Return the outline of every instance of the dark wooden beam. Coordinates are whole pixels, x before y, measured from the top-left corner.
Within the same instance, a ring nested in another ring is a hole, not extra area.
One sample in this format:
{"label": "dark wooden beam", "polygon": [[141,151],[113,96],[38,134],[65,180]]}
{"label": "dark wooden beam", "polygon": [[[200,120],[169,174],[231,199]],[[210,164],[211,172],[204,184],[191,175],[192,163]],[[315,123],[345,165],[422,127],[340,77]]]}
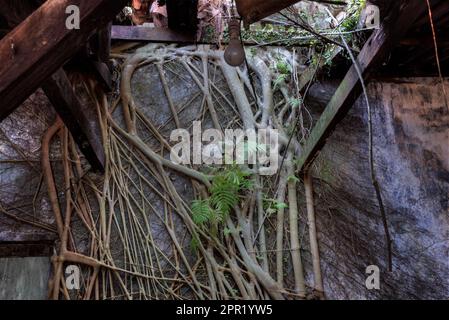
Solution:
{"label": "dark wooden beam", "polygon": [[114,25],[112,27],[111,36],[113,40],[123,40],[140,41],[144,41],[160,43],[195,43],[195,39],[194,35],[182,33],[163,28],[157,28],[134,26],[124,26]]}
{"label": "dark wooden beam", "polygon": [[[417,0],[409,0],[397,5],[392,11],[390,16],[385,19],[380,29],[375,31],[364,46],[357,59],[363,77],[366,81],[374,69],[380,65],[388,56],[394,46],[398,44],[401,38],[406,34],[413,24],[426,10],[426,5],[425,1]],[[338,123],[342,120],[358,98],[362,91],[361,83],[355,66],[353,65],[348,72],[321,116],[316,124],[304,146],[302,155],[298,162],[299,170],[302,171],[312,162],[325,143],[327,139]]]}
{"label": "dark wooden beam", "polygon": [[4,18],[7,23],[8,29],[12,29],[22,22],[25,18],[40,6],[46,0],[0,0],[0,15]]}
{"label": "dark wooden beam", "polygon": [[[126,4],[128,0],[116,0],[112,1],[104,0],[54,0],[47,1],[12,31],[0,41],[0,101],[0,121],[7,116],[40,86],[42,82],[54,73],[63,65],[84,45],[93,33],[107,25]],[[80,9],[80,30],[70,30],[66,28],[66,8],[70,5],[77,5]]]}
{"label": "dark wooden beam", "polygon": [[105,27],[99,30],[97,34],[92,37],[89,47],[92,53],[85,59],[88,69],[100,83],[103,87],[106,92],[110,92],[112,89],[112,78],[110,61],[111,41],[111,33],[112,23],[108,23]]}
{"label": "dark wooden beam", "polygon": [[[108,23],[108,25],[101,29],[89,39],[89,45],[82,49],[76,56],[72,64],[78,64],[78,69],[84,69],[85,72],[93,75],[100,83],[106,92],[112,91],[112,79],[110,70],[108,66],[111,46],[111,29],[112,23]],[[24,20],[44,2],[44,0],[0,0],[0,15],[6,16],[7,25],[11,30],[21,23]]]}
{"label": "dark wooden beam", "polygon": [[111,70],[109,66],[109,60],[105,62],[101,61],[100,62],[96,56],[89,55],[84,49],[76,55],[65,65],[64,64],[64,69],[70,73],[73,71],[76,72],[80,72],[98,81],[102,88],[105,92],[110,92],[112,89],[112,75]]}
{"label": "dark wooden beam", "polygon": [[107,63],[109,60],[111,48],[111,35],[112,23],[107,23],[109,24],[105,27],[99,30],[98,34],[94,37],[95,41],[95,45],[91,44],[92,47],[93,45],[93,50],[96,57],[96,61]]}
{"label": "dark wooden beam", "polygon": [[[101,132],[95,110],[87,110],[86,106],[78,101],[63,70],[59,69],[56,74],[47,79],[43,84],[43,89],[74,138],[82,152],[95,170],[99,171],[103,171],[104,167],[104,154],[101,142]],[[110,91],[112,86],[111,74],[106,64],[109,59],[110,45],[110,24],[108,24],[90,39],[92,55],[82,54],[83,58],[82,61],[77,61],[84,66],[85,71],[93,75],[100,83],[106,91]],[[0,0],[0,4],[5,5],[0,8],[0,13],[7,16],[8,25],[12,28],[16,27],[32,13],[36,10],[43,1],[41,0]],[[82,48],[81,52],[87,51]],[[9,11],[13,15],[8,15]]]}
{"label": "dark wooden beam", "polygon": [[236,4],[239,15],[243,18],[245,24],[250,24],[258,21],[269,16],[286,8],[300,1],[301,0],[236,0]]}
{"label": "dark wooden beam", "polygon": [[79,101],[64,70],[60,69],[50,77],[43,83],[42,87],[57,112],[71,133],[74,139],[77,143],[81,151],[92,166],[94,170],[104,171],[105,157],[102,141],[102,137],[98,117],[95,110],[91,110],[88,106]]}

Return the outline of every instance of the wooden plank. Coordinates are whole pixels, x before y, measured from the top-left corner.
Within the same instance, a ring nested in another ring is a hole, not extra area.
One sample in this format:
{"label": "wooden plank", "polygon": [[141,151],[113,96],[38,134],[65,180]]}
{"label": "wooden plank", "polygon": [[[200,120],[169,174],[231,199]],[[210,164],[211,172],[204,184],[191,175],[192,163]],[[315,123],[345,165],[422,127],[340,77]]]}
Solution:
{"label": "wooden plank", "polygon": [[[390,17],[386,19],[380,29],[374,32],[365,45],[359,55],[357,60],[364,79],[368,79],[370,73],[386,59],[391,50],[408,31],[411,27],[414,21],[418,18],[425,12],[426,8],[425,2],[418,0],[409,0],[395,7]],[[334,95],[316,124],[304,146],[301,158],[298,161],[298,166],[300,171],[304,170],[314,159],[325,143],[327,139],[337,125],[345,116],[362,92],[362,86],[355,66],[352,66],[341,83]]]}
{"label": "wooden plank", "polygon": [[[0,100],[0,121],[7,116],[41,85],[43,81],[55,72],[74,55],[93,33],[97,29],[104,27],[126,4],[128,0],[116,0],[112,1],[104,0],[54,0],[47,1],[11,32],[0,41]],[[70,5],[77,5],[80,10],[80,30],[70,30],[66,28],[66,8]]]}
{"label": "wooden plank", "polygon": [[107,64],[104,62],[92,60],[87,60],[85,65],[89,66],[88,71],[93,75],[95,79],[97,79],[100,84],[105,92],[108,92],[112,91],[112,75],[110,70]]}
{"label": "wooden plank", "polygon": [[[74,60],[73,62],[86,71],[92,74],[100,83],[107,92],[112,91],[112,78],[111,73],[107,65],[109,58],[111,46],[111,29],[112,23],[108,23],[106,27],[100,29],[97,34],[93,35],[89,40],[89,50],[86,49],[81,51]],[[43,0],[0,0],[0,14],[5,15],[10,29],[14,28],[24,20],[42,4]],[[12,12],[14,14],[8,14]],[[90,51],[90,56],[88,53]]]}
{"label": "wooden plank", "polygon": [[96,46],[94,51],[96,55],[97,60],[101,62],[108,63],[111,49],[111,33],[112,23],[109,23],[106,27],[101,29],[98,33],[95,38],[96,40]]}
{"label": "wooden plank", "polygon": [[110,61],[111,41],[111,33],[112,23],[108,23],[107,26],[99,30],[97,34],[90,39],[90,48],[92,52],[93,56],[86,57],[85,61],[88,69],[100,83],[105,91],[108,92],[112,91],[112,78]]}
{"label": "wooden plank", "polygon": [[[94,169],[101,171],[104,169],[104,155],[101,145],[101,131],[98,124],[96,112],[86,113],[86,107],[78,101],[64,72],[61,69],[57,71],[56,75],[47,79],[43,88],[46,94],[65,123],[71,132],[80,149],[91,164]],[[95,57],[89,57],[85,54],[82,61],[86,69],[98,79],[106,91],[111,91],[112,83],[110,71],[104,62],[108,61],[110,48],[110,23],[96,34],[91,41],[94,44],[90,47]],[[15,13],[11,16],[7,15],[8,22],[11,27],[15,27],[28,17],[31,13],[37,9],[41,0],[22,0],[14,2],[7,0],[0,0],[0,4],[4,4],[6,7],[0,7],[0,13],[7,14],[9,9]],[[83,130],[87,125],[87,131]]]}
{"label": "wooden plank", "polygon": [[102,141],[101,131],[97,115],[95,110],[89,110],[87,105],[81,103],[77,97],[65,72],[61,68],[41,85],[44,91],[57,112],[71,133],[74,139],[77,143],[81,151],[95,170],[104,171],[105,157]]}
{"label": "wooden plank", "polygon": [[117,40],[145,41],[159,43],[195,43],[195,37],[190,34],[186,34],[178,32],[163,28],[156,28],[136,26],[123,26],[113,25],[111,35],[112,39]]}
{"label": "wooden plank", "polygon": [[250,24],[258,21],[269,16],[286,8],[300,1],[298,0],[236,0],[236,4],[239,15],[243,18],[245,24]]}
{"label": "wooden plank", "polygon": [[40,6],[45,0],[0,0],[0,15],[4,18],[7,23],[8,29],[12,29],[22,22],[25,18]]}

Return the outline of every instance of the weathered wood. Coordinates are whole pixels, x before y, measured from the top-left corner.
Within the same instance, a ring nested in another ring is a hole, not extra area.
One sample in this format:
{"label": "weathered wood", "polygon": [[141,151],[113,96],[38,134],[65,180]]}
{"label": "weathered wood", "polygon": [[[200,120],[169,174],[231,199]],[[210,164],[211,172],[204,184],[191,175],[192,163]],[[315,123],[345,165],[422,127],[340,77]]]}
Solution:
{"label": "weathered wood", "polygon": [[91,38],[90,45],[91,55],[84,59],[87,68],[100,83],[103,87],[106,92],[110,92],[112,89],[112,76],[111,72],[110,65],[111,37],[111,33],[112,23],[108,23],[106,27],[100,29],[96,35]]}
{"label": "weathered wood", "polygon": [[236,4],[239,15],[243,18],[246,24],[250,24],[260,20],[284,9],[300,1],[298,0],[240,0],[236,0]]}
{"label": "weathered wood", "polygon": [[[0,121],[7,116],[41,85],[43,81],[59,69],[84,44],[94,31],[105,26],[126,4],[127,0],[116,0],[112,1],[102,0],[53,0],[46,2],[11,32],[0,41],[0,95]],[[66,28],[66,8],[70,5],[77,5],[80,9],[80,30],[70,30]]]}
{"label": "weathered wood", "polygon": [[115,40],[121,40],[144,41],[160,43],[195,43],[195,37],[190,34],[186,34],[178,32],[163,28],[155,28],[135,26],[123,26],[114,25],[112,28],[111,37]]}
{"label": "weathered wood", "polygon": [[[407,32],[411,27],[415,20],[425,12],[426,8],[425,2],[420,0],[410,0],[396,6],[390,17],[385,20],[379,30],[376,30],[367,42],[360,53],[357,60],[364,79],[367,80],[371,72],[385,60],[391,50]],[[355,66],[353,65],[348,72],[321,116],[316,124],[304,146],[301,158],[298,161],[298,167],[300,171],[304,170],[314,159],[319,151],[325,143],[327,138],[335,128],[338,123],[343,119],[362,91],[361,83]]]}
{"label": "weathered wood", "polygon": [[[104,167],[104,154],[102,150],[100,130],[96,112],[90,112],[90,114],[86,114],[86,107],[79,102],[72,90],[67,78],[61,69],[57,73],[56,78],[60,79],[59,83],[54,82],[55,77],[51,77],[46,81],[43,89],[70,131],[84,154],[94,169],[102,171]],[[106,91],[110,91],[112,86],[112,81],[110,71],[104,62],[108,62],[110,47],[110,24],[100,30],[91,40],[92,57],[87,54],[83,55],[83,65],[87,72],[91,73],[99,81]],[[41,0],[22,0],[14,2],[10,0],[0,0],[0,4],[5,6],[0,8],[0,13],[7,15],[8,24],[12,28],[17,26],[39,7]],[[12,16],[8,15],[8,10],[11,10]],[[88,130],[84,131],[85,126]]]}
{"label": "weathered wood", "polygon": [[89,70],[93,75],[95,79],[97,79],[102,86],[105,92],[109,92],[112,91],[112,75],[110,70],[107,64],[104,62],[92,60],[88,60],[85,64],[89,66]]}
{"label": "weathered wood", "polygon": [[98,119],[95,110],[89,110],[87,106],[81,103],[78,99],[65,72],[60,69],[50,77],[43,83],[42,87],[57,112],[71,133],[74,139],[77,143],[81,151],[95,170],[103,171],[105,162],[104,150],[102,144],[102,137]]}
{"label": "weathered wood", "polygon": [[0,0],[0,15],[5,19],[8,29],[12,29],[22,22],[25,18],[40,6],[45,0]]}
{"label": "weathered wood", "polygon": [[[100,83],[107,92],[112,91],[112,80],[111,73],[107,65],[109,58],[111,46],[111,29],[112,23],[108,23],[108,25],[101,29],[89,39],[89,46],[82,50],[81,51],[74,60],[79,65],[79,69],[85,69],[85,71],[91,73]],[[0,14],[6,16],[7,24],[12,29],[14,28],[24,20],[44,2],[43,0],[0,0]],[[8,14],[13,11],[12,15]]]}
{"label": "weathered wood", "polygon": [[107,63],[109,60],[110,53],[111,49],[111,33],[112,23],[109,23],[106,27],[100,30],[96,36],[96,40],[97,44],[94,51],[96,55],[97,60],[103,62]]}

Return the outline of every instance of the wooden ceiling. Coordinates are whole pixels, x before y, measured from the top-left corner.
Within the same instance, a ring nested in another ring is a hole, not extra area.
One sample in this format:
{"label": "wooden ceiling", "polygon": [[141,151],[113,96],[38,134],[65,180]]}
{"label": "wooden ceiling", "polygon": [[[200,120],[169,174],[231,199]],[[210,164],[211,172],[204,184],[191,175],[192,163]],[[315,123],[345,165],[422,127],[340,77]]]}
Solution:
{"label": "wooden ceiling", "polygon": [[[378,73],[382,75],[391,76],[438,76],[438,70],[433,35],[428,11],[426,11],[413,23],[412,27],[403,38],[399,41],[383,66],[379,68]],[[441,68],[443,75],[449,76],[449,0],[431,0],[430,2]],[[385,0],[377,1],[384,9],[387,13],[389,7]]]}

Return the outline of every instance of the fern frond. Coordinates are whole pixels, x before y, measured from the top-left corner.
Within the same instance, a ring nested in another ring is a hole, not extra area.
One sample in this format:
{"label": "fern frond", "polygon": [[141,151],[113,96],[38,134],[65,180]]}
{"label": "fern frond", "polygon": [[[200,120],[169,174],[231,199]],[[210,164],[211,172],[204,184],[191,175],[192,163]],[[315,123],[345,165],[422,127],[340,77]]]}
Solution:
{"label": "fern frond", "polygon": [[220,214],[224,216],[228,215],[233,207],[238,204],[238,189],[235,185],[228,182],[223,184],[213,185],[212,190],[211,203],[217,210]]}
{"label": "fern frond", "polygon": [[208,222],[209,222],[212,215],[213,215],[213,211],[210,205],[208,200],[196,200],[192,202],[191,211],[192,209],[192,218],[195,224],[199,225],[203,225]]}

